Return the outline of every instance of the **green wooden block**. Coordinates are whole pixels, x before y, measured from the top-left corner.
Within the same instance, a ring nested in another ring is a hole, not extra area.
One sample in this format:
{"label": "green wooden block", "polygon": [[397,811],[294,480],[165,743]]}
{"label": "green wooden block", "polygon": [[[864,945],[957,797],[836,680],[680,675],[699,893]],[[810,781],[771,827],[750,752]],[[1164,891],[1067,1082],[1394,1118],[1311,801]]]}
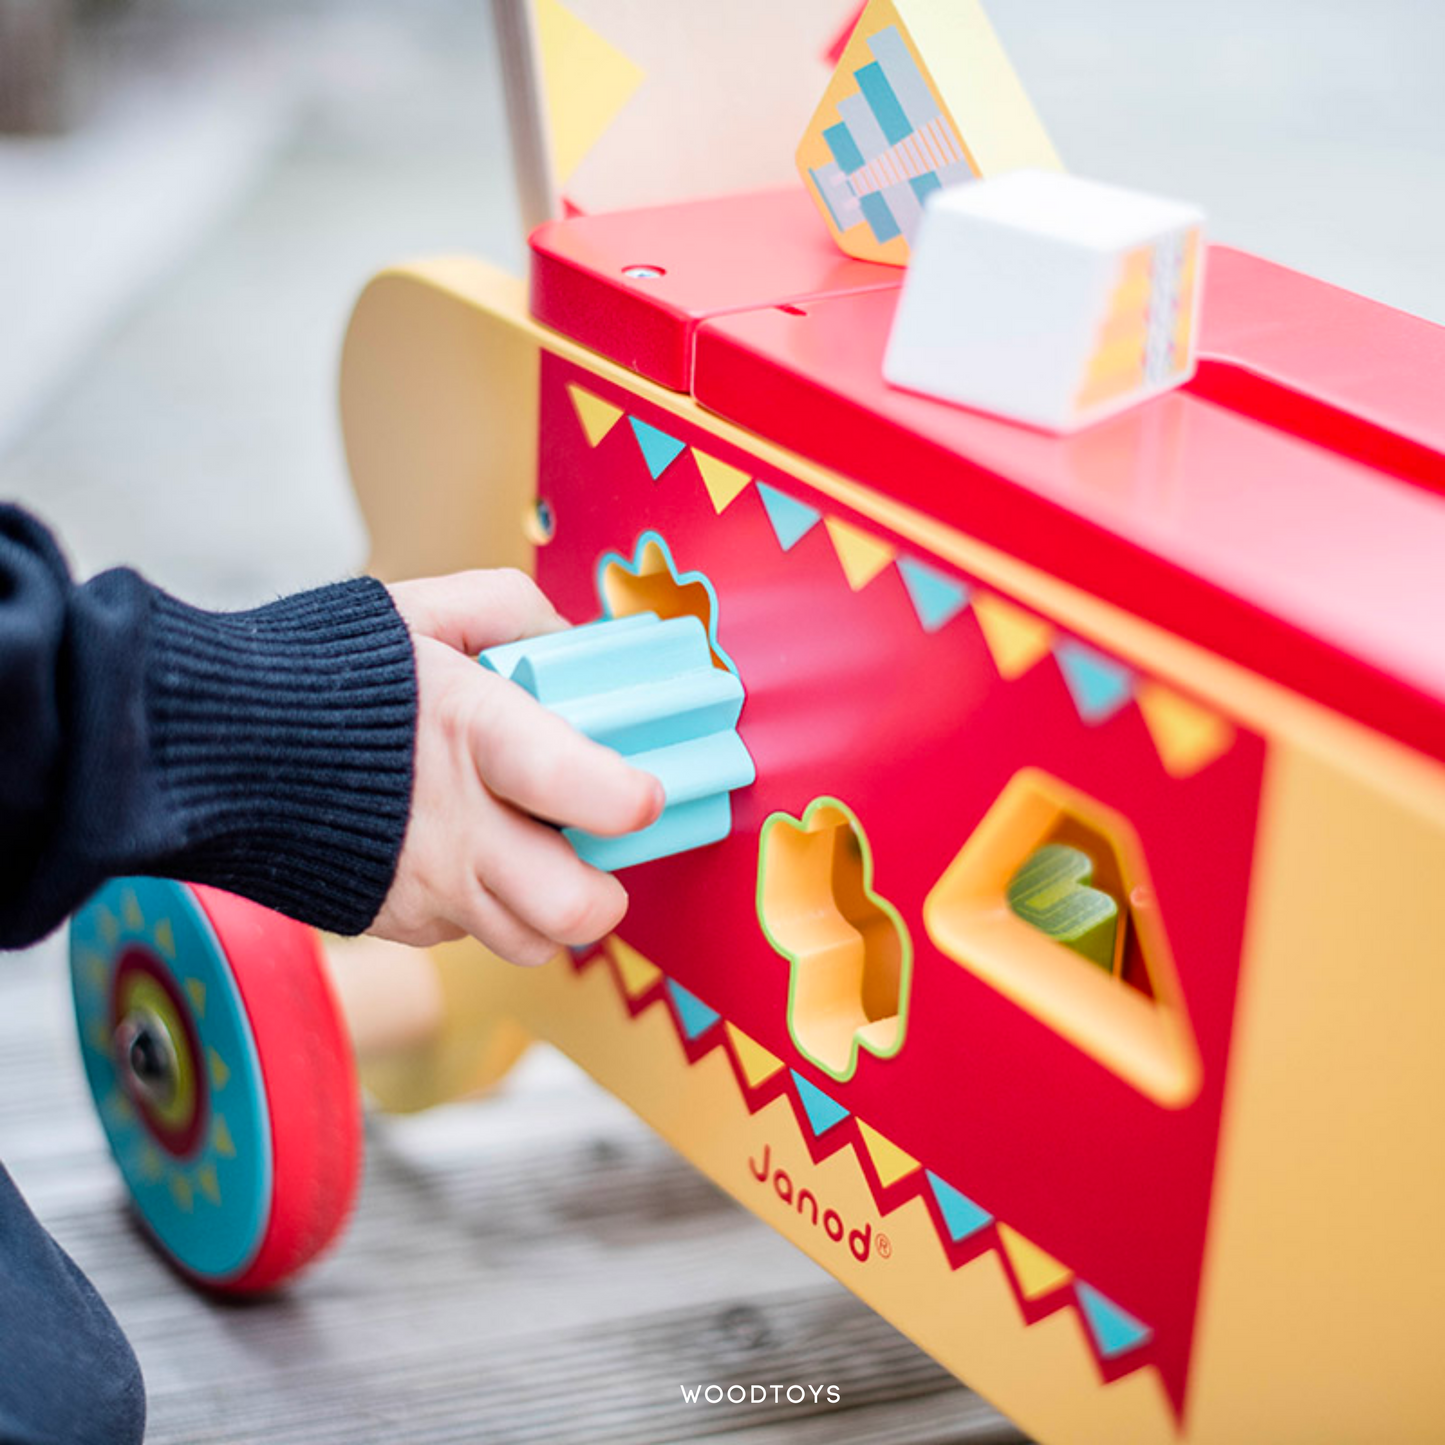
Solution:
{"label": "green wooden block", "polygon": [[1081,850],[1064,844],[1048,844],[1034,852],[1013,876],[1006,893],[1009,906],[1020,919],[1112,974],[1119,921],[1119,905],[1112,896],[1090,886],[1094,868],[1093,860]]}

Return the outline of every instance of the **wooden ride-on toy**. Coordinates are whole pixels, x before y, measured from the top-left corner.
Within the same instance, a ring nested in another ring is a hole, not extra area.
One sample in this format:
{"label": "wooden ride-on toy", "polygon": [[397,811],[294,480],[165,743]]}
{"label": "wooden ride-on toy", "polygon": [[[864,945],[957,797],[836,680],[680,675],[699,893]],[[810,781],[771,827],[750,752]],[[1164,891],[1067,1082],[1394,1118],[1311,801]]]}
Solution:
{"label": "wooden ride-on toy", "polygon": [[[1432,882],[1445,866],[1445,653],[1421,617],[1444,615],[1445,436],[1422,379],[1445,368],[1441,330],[1241,253],[1213,247],[1199,373],[1188,387],[1073,437],[1054,438],[885,388],[879,375],[895,289],[779,301],[709,313],[717,273],[690,271],[726,204],[745,231],[770,235],[785,271],[812,242],[794,195],[767,194],[545,226],[534,238],[531,287],[465,258],[418,263],[377,277],[358,305],[344,354],[342,403],[351,465],[382,568],[397,575],[506,560],[535,538],[535,575],[569,617],[703,608],[747,695],[738,724],[758,780],[735,794],[727,840],[624,873],[633,905],[616,938],[535,972],[508,970],[471,943],[435,951],[436,988],[473,990],[444,1008],[449,1040],[507,1018],[562,1047],[725,1188],[1043,1441],[1434,1439],[1442,1425],[1429,1322],[1445,1149],[1432,1126],[1445,1075],[1433,1034],[1443,986]],[[1103,968],[1025,923],[1007,897],[1024,864],[1054,844],[1080,851],[1125,918],[1120,954]],[[686,385],[664,386],[622,360],[683,357]],[[624,272],[640,256],[666,276],[633,281]]]}
{"label": "wooden ride-on toy", "polygon": [[[506,967],[474,942],[334,969],[366,1083],[385,1107],[422,1108],[496,1079],[531,1035],[559,1045],[726,1189],[1043,1442],[1436,1440],[1445,1424],[1432,1331],[1445,1146],[1436,1124],[1445,1068],[1435,1037],[1445,986],[1435,900],[1445,854],[1445,523],[1445,433],[1430,381],[1445,369],[1443,331],[1237,251],[1209,248],[1198,372],[1185,387],[1061,438],[887,388],[881,367],[902,273],[838,254],[797,187],[554,222],[533,234],[530,285],[468,257],[421,262],[379,275],[357,302],[342,361],[342,412],[349,462],[383,576],[502,564],[527,566],[570,618],[696,618],[715,667],[742,685],[735,732],[757,776],[731,792],[726,837],[624,871],[633,906],[617,935],[529,972]],[[160,952],[146,898],[110,946]],[[112,1004],[95,1049],[135,1046],[135,1020]],[[77,923],[77,978],[107,930]],[[145,1097],[144,1046],[124,1098]],[[569,693],[605,713],[606,685]],[[388,1035],[366,1004],[379,977]]]}

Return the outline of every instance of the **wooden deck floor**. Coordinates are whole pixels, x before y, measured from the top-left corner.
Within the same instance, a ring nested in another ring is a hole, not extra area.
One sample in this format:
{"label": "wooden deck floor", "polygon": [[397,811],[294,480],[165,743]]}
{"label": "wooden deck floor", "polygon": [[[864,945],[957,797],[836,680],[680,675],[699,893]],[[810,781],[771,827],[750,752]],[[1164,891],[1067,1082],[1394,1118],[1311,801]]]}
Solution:
{"label": "wooden deck floor", "polygon": [[[42,1218],[97,1284],[131,1337],[149,1382],[152,1445],[582,1445],[649,1445],[694,1439],[754,1445],[939,1445],[943,1442],[1016,1442],[1025,1438],[812,1263],[723,1195],[558,1054],[537,1048],[496,1098],[403,1119],[371,1118],[366,1179],[355,1219],[340,1248],[281,1298],[233,1306],[200,1298],[161,1264],[131,1222],[86,1093],[68,1012],[63,947],[56,941],[8,960],[0,985],[0,1048],[6,1086],[0,1098],[0,1153]],[[837,1386],[838,1404],[687,1404],[680,1387],[709,1384]]]}

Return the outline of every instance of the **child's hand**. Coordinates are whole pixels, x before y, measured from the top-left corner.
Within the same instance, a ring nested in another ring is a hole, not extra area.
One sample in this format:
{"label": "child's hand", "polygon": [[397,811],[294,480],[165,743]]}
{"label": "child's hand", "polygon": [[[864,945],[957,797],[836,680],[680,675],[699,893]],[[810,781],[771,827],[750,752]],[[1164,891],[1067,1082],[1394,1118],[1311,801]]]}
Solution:
{"label": "child's hand", "polygon": [[609,835],[630,832],[654,822],[664,803],[661,783],[584,737],[509,681],[477,665],[475,654],[488,647],[567,626],[532,581],[520,572],[499,569],[396,584],[389,591],[413,634],[418,682],[418,717],[411,816],[393,885],[370,931],[395,941],[424,946],[470,934],[515,964],[541,964],[566,944],[588,944],[612,931],[626,911],[627,895],[615,878],[581,862],[563,837],[536,817]]}

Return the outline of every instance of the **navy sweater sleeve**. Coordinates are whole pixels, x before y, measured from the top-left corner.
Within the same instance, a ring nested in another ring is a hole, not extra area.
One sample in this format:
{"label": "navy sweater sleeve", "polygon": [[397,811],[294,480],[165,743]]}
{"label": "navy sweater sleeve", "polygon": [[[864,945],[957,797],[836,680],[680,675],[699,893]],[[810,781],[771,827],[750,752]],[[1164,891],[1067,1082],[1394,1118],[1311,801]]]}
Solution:
{"label": "navy sweater sleeve", "polygon": [[409,634],[381,584],[369,579],[334,584],[245,612],[214,613],[188,607],[127,570],[110,571],[77,586],[47,529],[19,509],[0,505],[0,947],[17,947],[44,935],[110,875],[140,873],[214,884],[335,932],[359,932],[371,922],[390,887],[409,815],[416,711],[415,668]]}

